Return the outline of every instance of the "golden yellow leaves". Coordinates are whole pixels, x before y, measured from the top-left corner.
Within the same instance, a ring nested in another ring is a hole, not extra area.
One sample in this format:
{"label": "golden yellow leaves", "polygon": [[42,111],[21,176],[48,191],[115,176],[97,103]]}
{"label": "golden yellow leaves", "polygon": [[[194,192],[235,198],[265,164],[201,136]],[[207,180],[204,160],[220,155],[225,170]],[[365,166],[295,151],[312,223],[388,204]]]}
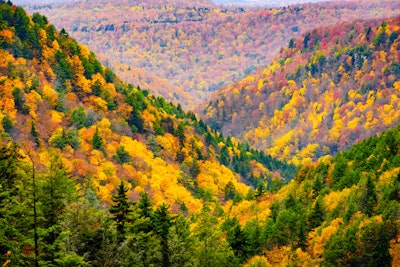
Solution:
{"label": "golden yellow leaves", "polygon": [[337,232],[340,226],[343,222],[343,218],[335,218],[330,224],[330,225],[323,229],[320,235],[316,235],[316,229],[314,232],[310,232],[310,234],[309,238],[313,239],[313,245],[312,250],[314,258],[316,258],[321,257],[323,252],[324,252],[324,248],[325,244],[333,234]]}
{"label": "golden yellow leaves", "polygon": [[4,30],[0,30],[0,41],[9,42],[11,42],[13,39],[14,33],[8,29],[2,29]]}

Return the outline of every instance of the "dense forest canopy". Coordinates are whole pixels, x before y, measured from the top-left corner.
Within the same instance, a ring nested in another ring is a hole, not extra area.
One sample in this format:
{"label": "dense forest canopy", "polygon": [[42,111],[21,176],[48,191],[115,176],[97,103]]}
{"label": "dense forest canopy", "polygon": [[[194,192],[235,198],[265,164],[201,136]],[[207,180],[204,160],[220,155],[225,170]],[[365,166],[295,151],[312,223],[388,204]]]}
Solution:
{"label": "dense forest canopy", "polygon": [[203,101],[207,100],[212,92],[241,79],[267,64],[291,38],[299,37],[318,26],[332,25],[359,17],[364,19],[396,16],[400,14],[400,7],[398,1],[348,1],[310,4],[278,8],[261,8],[219,7],[209,4],[205,1],[163,1],[103,0],[101,1],[79,1],[71,3],[48,5],[37,5],[29,7],[29,13],[39,12],[47,16],[59,29],[64,28],[77,40],[89,46],[98,56],[100,60],[115,71],[119,77],[149,90],[153,93],[180,104],[185,108],[192,108]]}
{"label": "dense forest canopy", "polygon": [[306,163],[325,155],[331,155],[348,148],[357,142],[400,123],[399,58],[400,40],[399,35],[400,17],[394,19],[350,22],[330,27],[320,28],[306,34],[302,38],[293,39],[268,66],[259,69],[257,73],[214,94],[213,98],[199,110],[207,122],[226,134],[232,134],[260,149],[265,149],[269,153],[297,164]]}
{"label": "dense forest canopy", "polygon": [[301,4],[315,2],[319,2],[330,1],[328,0],[212,0],[213,3],[223,5],[228,5],[249,6],[259,6],[280,7],[297,4]]}
{"label": "dense forest canopy", "polygon": [[[271,112],[277,116],[274,128],[285,129],[279,122],[299,119],[289,113],[281,116],[278,110],[307,111],[309,99],[318,102],[304,119],[312,122],[313,134],[319,134],[329,117],[323,111],[335,110],[332,123],[336,125],[340,141],[355,137],[342,129],[362,128],[370,134],[379,133],[352,146],[345,142],[348,149],[334,155],[326,151],[321,155],[314,155],[311,148],[300,154],[305,160],[297,167],[254,148],[209,126],[196,114],[151,93],[144,88],[124,82],[109,68],[101,64],[94,53],[74,40],[65,29],[57,31],[48,18],[37,13],[30,16],[21,8],[8,1],[0,1],[0,265],[7,266],[275,266],[400,266],[399,228],[400,220],[400,127],[397,121],[399,110],[399,85],[400,18],[350,22],[309,32],[297,39],[293,38],[270,65],[244,80],[221,91],[204,109],[212,125],[223,128],[236,95],[243,99],[235,108],[253,107],[253,102],[263,100],[262,96],[275,94],[279,109],[267,101],[255,104],[257,112]],[[292,153],[288,144],[282,151],[270,150],[276,156]],[[317,101],[321,90],[325,99]],[[259,118],[255,111],[251,118]],[[280,141],[291,140],[288,136]]]}

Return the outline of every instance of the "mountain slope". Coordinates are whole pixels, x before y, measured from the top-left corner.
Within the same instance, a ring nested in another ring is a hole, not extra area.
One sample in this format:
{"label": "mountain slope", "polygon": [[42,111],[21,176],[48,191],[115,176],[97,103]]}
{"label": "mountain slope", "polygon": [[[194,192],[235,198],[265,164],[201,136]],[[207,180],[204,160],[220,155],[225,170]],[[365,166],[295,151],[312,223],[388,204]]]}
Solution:
{"label": "mountain slope", "polygon": [[292,37],[297,37],[319,26],[333,25],[342,21],[351,21],[354,17],[373,18],[394,16],[400,14],[400,7],[398,1],[343,1],[335,3],[317,3],[273,9],[265,9],[217,7],[204,1],[137,1],[110,0],[106,1],[81,1],[57,5],[32,6],[28,11],[32,13],[39,11],[48,17],[59,29],[64,28],[77,40],[89,46],[111,68],[120,76],[143,87],[141,80],[130,80],[129,68],[141,68],[168,81],[175,93],[171,95],[159,91],[157,82],[150,88],[152,93],[180,103],[184,107],[192,108],[203,101],[208,100],[211,92],[241,79],[255,71],[257,67],[266,65]]}
{"label": "mountain slope", "polygon": [[[399,237],[400,202],[399,193],[400,155],[400,125],[384,132],[379,136],[369,138],[335,157],[327,156],[314,163],[303,166],[294,179],[275,194],[266,193],[254,200],[240,202],[227,209],[222,226],[227,232],[227,238],[238,254],[243,253],[247,256],[257,254],[248,260],[247,266],[354,266],[358,265],[373,266],[398,266],[400,261],[399,245],[397,241]],[[266,212],[267,216],[256,216],[260,210]]]}
{"label": "mountain slope", "polygon": [[[268,166],[278,176],[293,173],[293,167],[252,149],[231,137],[225,138],[208,127],[193,114],[118,79],[113,72],[101,65],[87,48],[77,43],[64,31],[57,32],[42,15],[27,16],[24,10],[0,0],[0,260],[1,266],[209,266],[338,266],[343,265],[398,266],[400,257],[398,252],[400,147],[400,126],[369,139],[334,158],[328,156],[315,163],[304,166],[289,184],[282,186],[281,179],[272,179]],[[240,182],[243,178],[260,180],[256,191]]]}
{"label": "mountain slope", "polygon": [[271,64],[243,80],[216,93],[213,98],[201,111],[206,121],[226,134],[232,134],[260,149],[264,149],[270,153],[283,159],[288,159],[297,164],[304,163],[327,154],[334,154],[347,148],[356,142],[394,126],[400,122],[399,59],[399,34],[400,18],[384,21],[358,21],[315,30],[300,38],[291,40],[288,47],[284,48]]}
{"label": "mountain slope", "polygon": [[103,66],[89,49],[70,38],[65,30],[58,32],[43,15],[35,14],[31,17],[21,8],[0,0],[0,262],[2,266],[167,266],[239,266],[240,262],[226,241],[216,222],[226,203],[237,202],[254,197],[254,189],[248,184],[263,186],[267,183],[270,189],[275,191],[294,176],[295,167],[273,158],[230,137],[226,138],[211,129],[191,112],[184,112],[180,105],[176,106],[139,88],[123,82],[109,69]]}
{"label": "mountain slope", "polygon": [[46,17],[36,14],[31,18],[21,8],[4,4],[1,15],[0,86],[2,93],[0,118],[3,130],[9,133],[14,140],[33,149],[38,164],[44,164],[53,150],[61,154],[73,175],[95,189],[102,201],[109,202],[112,193],[122,179],[131,182],[131,196],[135,197],[142,191],[150,192],[156,204],[165,201],[175,205],[178,200],[192,211],[201,208],[201,194],[208,192],[219,199],[224,199],[224,188],[229,181],[244,195],[250,188],[241,182],[257,184],[257,178],[276,177],[291,179],[296,168],[272,158],[230,138],[225,138],[213,131],[193,114],[184,112],[181,107],[167,102],[162,98],[153,96],[146,91],[120,81],[110,69],[104,67],[88,49],[70,38],[65,31],[58,32],[47,21]]}

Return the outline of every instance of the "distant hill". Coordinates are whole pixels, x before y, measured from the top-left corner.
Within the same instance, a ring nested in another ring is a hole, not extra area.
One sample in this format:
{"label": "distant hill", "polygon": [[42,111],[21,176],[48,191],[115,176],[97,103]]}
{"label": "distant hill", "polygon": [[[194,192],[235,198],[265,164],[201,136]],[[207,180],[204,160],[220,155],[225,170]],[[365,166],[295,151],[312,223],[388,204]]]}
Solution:
{"label": "distant hill", "polygon": [[328,0],[277,0],[225,0],[212,0],[213,3],[217,4],[228,5],[249,6],[257,6],[280,7],[292,5],[297,4],[301,4],[315,2],[321,2],[330,1]]}
{"label": "distant hill", "polygon": [[24,5],[41,4],[50,4],[64,2],[71,1],[75,1],[73,0],[15,0],[11,3],[18,5]]}
{"label": "distant hill", "polygon": [[74,38],[87,45],[111,68],[120,76],[143,87],[142,81],[147,79],[130,78],[131,74],[130,69],[139,68],[168,82],[175,94],[161,92],[157,89],[165,87],[154,82],[148,88],[156,95],[162,95],[175,103],[179,102],[184,107],[192,108],[209,97],[212,92],[241,79],[268,63],[291,38],[300,36],[318,26],[330,25],[351,20],[355,17],[374,18],[400,15],[399,3],[395,1],[346,1],[310,4],[272,9],[232,7],[218,7],[206,1],[190,1],[166,0],[162,2],[153,0],[148,1],[106,0],[103,1],[79,1],[71,4],[39,5],[29,7],[29,13],[40,12],[44,14],[60,29],[65,28]]}
{"label": "distant hill", "polygon": [[327,154],[335,154],[370,136],[396,125],[400,122],[400,100],[399,35],[400,17],[391,20],[359,21],[339,24],[335,26],[322,28],[307,33],[302,38],[292,39],[286,48],[282,48],[280,54],[266,67],[258,70],[255,74],[214,94],[212,99],[199,111],[207,122],[226,134],[232,134],[260,149],[265,149],[269,153],[297,164],[308,162]]}

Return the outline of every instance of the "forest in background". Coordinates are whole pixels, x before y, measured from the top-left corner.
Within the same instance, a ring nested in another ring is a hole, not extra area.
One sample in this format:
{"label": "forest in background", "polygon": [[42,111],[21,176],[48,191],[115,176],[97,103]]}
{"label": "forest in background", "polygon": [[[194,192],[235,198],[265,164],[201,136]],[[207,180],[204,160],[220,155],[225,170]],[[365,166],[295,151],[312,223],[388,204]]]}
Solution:
{"label": "forest in background", "polygon": [[59,29],[64,28],[77,40],[89,46],[98,56],[100,60],[115,71],[118,76],[127,81],[148,89],[154,94],[162,96],[190,109],[208,99],[211,93],[256,71],[257,67],[264,67],[291,38],[299,37],[317,26],[321,27],[352,20],[357,17],[367,19],[396,16],[400,14],[400,4],[395,1],[351,1],[310,4],[272,9],[232,7],[218,7],[203,1],[145,1],[111,0],[113,1],[80,1],[68,4],[39,5],[27,7],[30,13],[39,12],[47,16]]}
{"label": "forest in background", "polygon": [[265,150],[271,155],[288,160],[296,165],[308,163],[324,155],[332,155],[349,148],[355,143],[382,131],[395,126],[400,122],[400,64],[399,60],[400,40],[399,36],[400,18],[396,19],[348,22],[331,27],[320,28],[308,33],[301,38],[291,39],[289,43],[269,65],[239,82],[216,93],[209,102],[199,109],[199,113],[204,115],[205,121],[225,134],[231,134],[259,149]]}

